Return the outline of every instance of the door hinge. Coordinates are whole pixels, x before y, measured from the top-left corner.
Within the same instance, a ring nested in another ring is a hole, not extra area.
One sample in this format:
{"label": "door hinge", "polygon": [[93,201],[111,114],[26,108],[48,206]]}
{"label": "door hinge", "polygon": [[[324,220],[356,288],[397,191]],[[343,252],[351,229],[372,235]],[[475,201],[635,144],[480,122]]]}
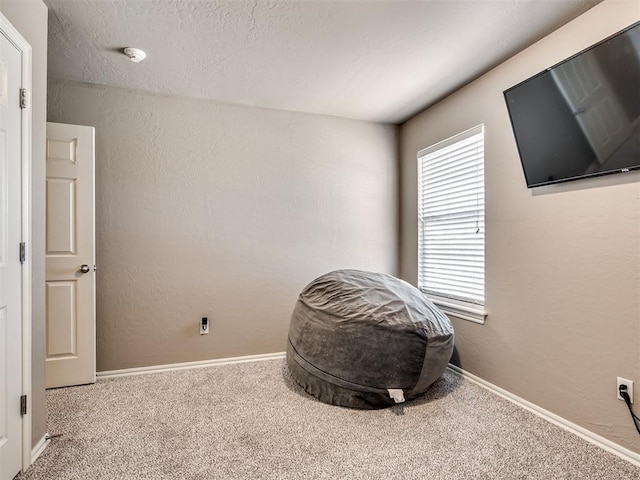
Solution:
{"label": "door hinge", "polygon": [[22,416],[26,415],[27,413],[27,397],[26,395],[22,395],[20,398],[20,412]]}
{"label": "door hinge", "polygon": [[26,109],[28,105],[28,99],[27,90],[24,88],[20,88],[20,108],[22,109]]}
{"label": "door hinge", "polygon": [[26,260],[26,244],[25,242],[21,242],[20,245],[20,263],[23,264]]}

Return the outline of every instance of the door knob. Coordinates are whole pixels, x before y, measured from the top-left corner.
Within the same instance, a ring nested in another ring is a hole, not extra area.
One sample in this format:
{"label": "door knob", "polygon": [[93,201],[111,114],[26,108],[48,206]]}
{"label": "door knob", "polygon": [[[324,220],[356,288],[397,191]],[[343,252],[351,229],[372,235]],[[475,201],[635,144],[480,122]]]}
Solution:
{"label": "door knob", "polygon": [[85,264],[84,264],[80,267],[80,271],[83,273],[88,273],[90,272],[90,268],[89,265]]}

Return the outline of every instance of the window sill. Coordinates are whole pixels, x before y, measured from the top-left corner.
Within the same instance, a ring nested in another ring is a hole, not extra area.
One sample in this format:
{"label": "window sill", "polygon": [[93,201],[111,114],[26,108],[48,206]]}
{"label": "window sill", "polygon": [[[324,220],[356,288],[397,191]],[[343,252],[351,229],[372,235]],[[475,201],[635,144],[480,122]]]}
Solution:
{"label": "window sill", "polygon": [[484,306],[469,303],[432,295],[427,295],[428,298],[446,314],[458,318],[479,324],[484,324],[487,316],[487,313]]}

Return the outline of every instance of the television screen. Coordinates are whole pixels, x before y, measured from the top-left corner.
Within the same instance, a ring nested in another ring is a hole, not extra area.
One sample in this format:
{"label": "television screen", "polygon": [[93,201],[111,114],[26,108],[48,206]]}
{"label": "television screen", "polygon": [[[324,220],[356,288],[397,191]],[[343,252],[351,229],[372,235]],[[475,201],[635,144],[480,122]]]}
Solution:
{"label": "television screen", "polygon": [[528,187],[532,187],[592,176],[628,171],[640,168],[640,21],[626,29],[505,91],[504,95]]}

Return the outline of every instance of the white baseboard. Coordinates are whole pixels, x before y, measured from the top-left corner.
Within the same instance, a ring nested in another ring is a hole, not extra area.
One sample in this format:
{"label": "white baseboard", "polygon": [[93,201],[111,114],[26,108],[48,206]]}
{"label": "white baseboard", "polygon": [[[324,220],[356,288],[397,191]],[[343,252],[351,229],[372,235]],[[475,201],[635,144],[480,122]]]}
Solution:
{"label": "white baseboard", "polygon": [[31,452],[31,466],[43,452],[50,443],[52,441],[48,438],[49,434],[47,432],[38,442],[33,448]]}
{"label": "white baseboard", "polygon": [[579,437],[635,465],[640,467],[640,454],[634,452],[592,432],[559,416],[486,381],[454,365],[449,364],[448,368],[453,372],[501,397],[506,399],[519,406]]}
{"label": "white baseboard", "polygon": [[102,379],[146,374],[173,371],[187,369],[201,368],[240,363],[269,360],[285,358],[286,352],[277,352],[275,353],[263,354],[235,357],[171,364],[143,367],[97,372],[96,375],[97,379]]}

